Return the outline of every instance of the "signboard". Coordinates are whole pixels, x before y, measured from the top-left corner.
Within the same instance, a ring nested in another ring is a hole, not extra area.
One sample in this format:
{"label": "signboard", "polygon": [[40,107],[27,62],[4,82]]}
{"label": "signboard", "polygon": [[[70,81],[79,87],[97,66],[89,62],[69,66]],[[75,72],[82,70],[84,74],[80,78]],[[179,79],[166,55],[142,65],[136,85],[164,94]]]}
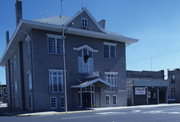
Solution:
{"label": "signboard", "polygon": [[145,95],[146,93],[146,88],[144,87],[135,87],[135,95]]}

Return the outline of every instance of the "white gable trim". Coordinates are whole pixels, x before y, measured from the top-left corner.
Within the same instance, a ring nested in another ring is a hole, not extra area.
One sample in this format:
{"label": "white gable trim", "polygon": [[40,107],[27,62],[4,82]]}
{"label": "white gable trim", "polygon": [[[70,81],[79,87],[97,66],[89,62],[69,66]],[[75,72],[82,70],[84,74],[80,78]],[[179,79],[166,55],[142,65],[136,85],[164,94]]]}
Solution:
{"label": "white gable trim", "polygon": [[72,18],[68,20],[65,24],[66,25],[70,24],[71,22],[83,12],[85,11],[90,18],[94,23],[102,32],[106,33],[106,31],[102,28],[91,14],[86,8],[83,8],[82,10],[75,14]]}
{"label": "white gable trim", "polygon": [[82,83],[79,85],[74,85],[70,87],[73,88],[83,88],[93,84],[97,82],[100,82],[110,87],[112,87],[112,85],[105,81],[100,78],[98,78],[96,79]]}
{"label": "white gable trim", "polygon": [[87,45],[83,45],[83,46],[77,48],[73,48],[74,50],[79,51],[83,49],[86,49],[93,52],[98,52],[98,50],[96,50]]}

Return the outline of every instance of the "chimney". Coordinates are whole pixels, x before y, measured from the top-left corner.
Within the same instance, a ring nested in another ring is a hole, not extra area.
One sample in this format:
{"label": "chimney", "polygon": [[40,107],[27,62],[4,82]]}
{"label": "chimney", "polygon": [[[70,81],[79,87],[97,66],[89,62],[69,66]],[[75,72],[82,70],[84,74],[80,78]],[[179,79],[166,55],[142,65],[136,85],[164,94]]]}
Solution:
{"label": "chimney", "polygon": [[9,31],[6,31],[6,45],[8,45],[9,41]]}
{"label": "chimney", "polygon": [[106,23],[105,19],[102,19],[102,20],[98,22],[100,26],[104,29],[105,29],[105,21]]}
{"label": "chimney", "polygon": [[16,26],[17,26],[22,18],[22,1],[20,0],[16,0],[15,8],[16,10]]}

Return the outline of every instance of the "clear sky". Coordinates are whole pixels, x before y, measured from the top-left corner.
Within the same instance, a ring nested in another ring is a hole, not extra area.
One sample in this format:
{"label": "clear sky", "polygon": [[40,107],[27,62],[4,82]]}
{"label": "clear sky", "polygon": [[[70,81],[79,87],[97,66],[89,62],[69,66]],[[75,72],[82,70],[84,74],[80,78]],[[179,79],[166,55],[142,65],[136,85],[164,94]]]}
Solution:
{"label": "clear sky", "polygon": [[[131,45],[127,47],[126,57],[127,61],[127,70],[162,70],[172,69],[180,67],[180,0],[84,0],[84,5],[92,14],[98,22],[101,19],[106,19],[106,29],[130,37],[136,38],[140,40],[138,43]],[[23,0],[23,18],[32,20],[33,19],[43,18],[48,17],[60,15],[60,0]],[[0,3],[0,56],[2,55],[5,49],[6,45],[6,41],[5,34],[6,30],[9,30],[11,35],[12,35],[15,29],[15,7],[14,9],[15,0],[1,0]],[[63,0],[63,15],[72,17],[75,13],[81,9],[81,0]],[[4,68],[0,68],[0,82],[5,82],[5,75]]]}

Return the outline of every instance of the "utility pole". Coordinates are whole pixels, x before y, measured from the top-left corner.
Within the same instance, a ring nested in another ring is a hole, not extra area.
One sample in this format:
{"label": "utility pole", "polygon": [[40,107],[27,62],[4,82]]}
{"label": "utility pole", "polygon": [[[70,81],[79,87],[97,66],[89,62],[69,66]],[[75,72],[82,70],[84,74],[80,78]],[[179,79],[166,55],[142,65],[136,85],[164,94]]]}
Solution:
{"label": "utility pole", "polygon": [[[65,46],[65,39],[64,35],[65,29],[63,24],[62,27],[62,34],[63,48],[63,64],[64,78],[64,93],[65,107],[65,112],[67,112],[67,91],[66,78],[66,59]],[[67,26],[67,28],[68,28],[68,27]]]}
{"label": "utility pole", "polygon": [[65,107],[65,112],[67,112],[68,111],[67,106],[67,87],[66,72],[67,72],[66,67],[66,55],[65,48],[66,50],[65,45],[65,35],[64,35],[66,31],[70,26],[74,24],[75,23],[70,23],[68,26],[62,25],[62,35],[61,33],[63,44],[63,66],[64,80],[64,93]]}
{"label": "utility pole", "polygon": [[3,89],[1,81],[0,84],[0,89],[1,93],[0,91],[1,97],[1,103],[3,103]]}

